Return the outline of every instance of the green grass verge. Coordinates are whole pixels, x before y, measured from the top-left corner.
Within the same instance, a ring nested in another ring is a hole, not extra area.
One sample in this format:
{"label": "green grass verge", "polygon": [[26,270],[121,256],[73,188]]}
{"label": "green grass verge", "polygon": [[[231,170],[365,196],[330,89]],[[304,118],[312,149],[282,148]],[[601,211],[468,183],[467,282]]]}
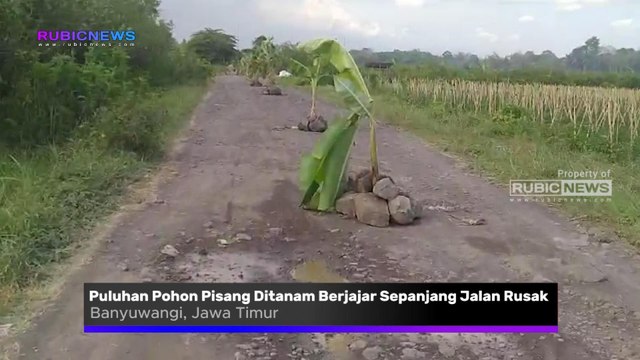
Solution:
{"label": "green grass verge", "polygon": [[[498,182],[506,185],[511,179],[555,179],[559,170],[584,170],[611,171],[613,194],[611,201],[603,203],[552,203],[571,217],[579,218],[592,225],[610,229],[636,247],[640,248],[640,174],[640,164],[636,161],[614,161],[605,154],[578,150],[569,145],[569,141],[553,129],[527,119],[512,119],[501,121],[490,117],[455,111],[436,105],[417,105],[388,93],[374,92],[376,115],[387,123],[398,126],[412,132],[443,151],[460,157],[477,171],[493,178]],[[330,87],[322,87],[319,92],[322,97],[336,104],[340,101]],[[380,153],[380,158],[384,158],[384,153]]]}
{"label": "green grass verge", "polygon": [[91,131],[85,131],[70,142],[62,146],[20,152],[0,148],[0,317],[7,315],[27,288],[45,278],[51,266],[72,254],[82,237],[87,235],[96,222],[113,211],[129,185],[138,179],[160,159],[168,143],[188,119],[189,115],[201,99],[206,86],[202,84],[177,87],[136,99],[134,104],[115,104],[110,111],[101,114]]}

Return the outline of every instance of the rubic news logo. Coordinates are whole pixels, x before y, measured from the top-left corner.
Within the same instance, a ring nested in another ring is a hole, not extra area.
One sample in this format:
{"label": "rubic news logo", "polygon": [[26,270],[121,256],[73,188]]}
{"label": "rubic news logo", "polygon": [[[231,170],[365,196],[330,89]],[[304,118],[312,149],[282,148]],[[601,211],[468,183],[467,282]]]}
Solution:
{"label": "rubic news logo", "polygon": [[37,45],[40,47],[131,47],[135,46],[136,34],[135,30],[42,30],[37,30]]}
{"label": "rubic news logo", "polygon": [[510,180],[510,194],[512,202],[532,201],[541,202],[605,202],[611,200],[613,189],[610,171],[565,171],[559,170],[558,175],[559,179],[535,180]]}

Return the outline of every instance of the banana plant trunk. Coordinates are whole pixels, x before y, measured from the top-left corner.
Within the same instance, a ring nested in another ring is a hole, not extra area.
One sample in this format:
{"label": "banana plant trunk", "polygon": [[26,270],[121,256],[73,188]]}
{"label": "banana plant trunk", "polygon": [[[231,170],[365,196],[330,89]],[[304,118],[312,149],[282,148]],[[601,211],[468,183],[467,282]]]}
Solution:
{"label": "banana plant trunk", "polygon": [[316,106],[317,86],[317,80],[315,79],[311,79],[311,88],[312,94],[311,99],[311,103],[310,116],[309,114],[310,119],[311,119],[315,118],[316,110]]}
{"label": "banana plant trunk", "polygon": [[370,125],[370,140],[369,138],[370,146],[370,157],[372,177],[372,185],[373,187],[378,180],[379,176],[379,168],[377,152],[376,131],[376,124],[374,119],[370,119],[369,123]]}

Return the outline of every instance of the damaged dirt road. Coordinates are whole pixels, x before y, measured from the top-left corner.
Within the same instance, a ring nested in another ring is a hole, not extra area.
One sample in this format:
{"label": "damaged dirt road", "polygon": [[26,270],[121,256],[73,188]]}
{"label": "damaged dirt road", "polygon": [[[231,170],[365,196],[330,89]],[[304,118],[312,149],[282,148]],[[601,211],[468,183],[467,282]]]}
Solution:
{"label": "damaged dirt road", "polygon": [[[297,168],[301,154],[310,150],[319,134],[283,129],[302,120],[309,106],[308,96],[289,89],[284,96],[264,96],[240,77],[220,76],[196,112],[189,133],[164,170],[158,187],[141,207],[123,211],[91,260],[70,277],[60,296],[25,334],[21,334],[5,349],[19,359],[72,359],[93,360],[140,359],[368,359],[422,359],[631,360],[640,358],[640,258],[620,244],[598,243],[570,222],[537,204],[511,203],[506,192],[469,173],[454,160],[435,151],[411,135],[382,125],[378,133],[382,172],[394,174],[397,182],[425,204],[425,217],[413,226],[379,229],[331,215],[320,215],[298,209]],[[355,282],[492,281],[552,281],[560,283],[560,335],[518,334],[297,335],[271,334],[154,335],[86,334],[82,333],[83,282],[166,281],[198,282],[337,281],[344,279]],[[367,126],[362,125],[351,165],[367,165]],[[484,218],[487,224],[471,227],[455,219]],[[166,256],[160,252],[167,243],[178,250],[177,256]],[[319,112],[329,118],[336,110],[321,104]]]}

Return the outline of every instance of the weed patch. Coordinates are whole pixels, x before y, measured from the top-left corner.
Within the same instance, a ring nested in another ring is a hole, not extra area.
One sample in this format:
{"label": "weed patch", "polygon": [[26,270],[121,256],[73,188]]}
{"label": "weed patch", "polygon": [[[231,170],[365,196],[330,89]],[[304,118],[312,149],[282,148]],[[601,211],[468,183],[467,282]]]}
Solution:
{"label": "weed patch", "polygon": [[205,85],[180,86],[163,92],[145,96],[135,104],[124,102],[100,114],[93,128],[76,136],[73,140],[59,147],[51,146],[28,150],[15,151],[0,149],[0,288],[0,314],[7,311],[21,290],[44,279],[51,265],[63,260],[71,254],[76,243],[91,230],[96,221],[113,211],[129,185],[143,174],[161,157],[168,142],[201,98]]}

